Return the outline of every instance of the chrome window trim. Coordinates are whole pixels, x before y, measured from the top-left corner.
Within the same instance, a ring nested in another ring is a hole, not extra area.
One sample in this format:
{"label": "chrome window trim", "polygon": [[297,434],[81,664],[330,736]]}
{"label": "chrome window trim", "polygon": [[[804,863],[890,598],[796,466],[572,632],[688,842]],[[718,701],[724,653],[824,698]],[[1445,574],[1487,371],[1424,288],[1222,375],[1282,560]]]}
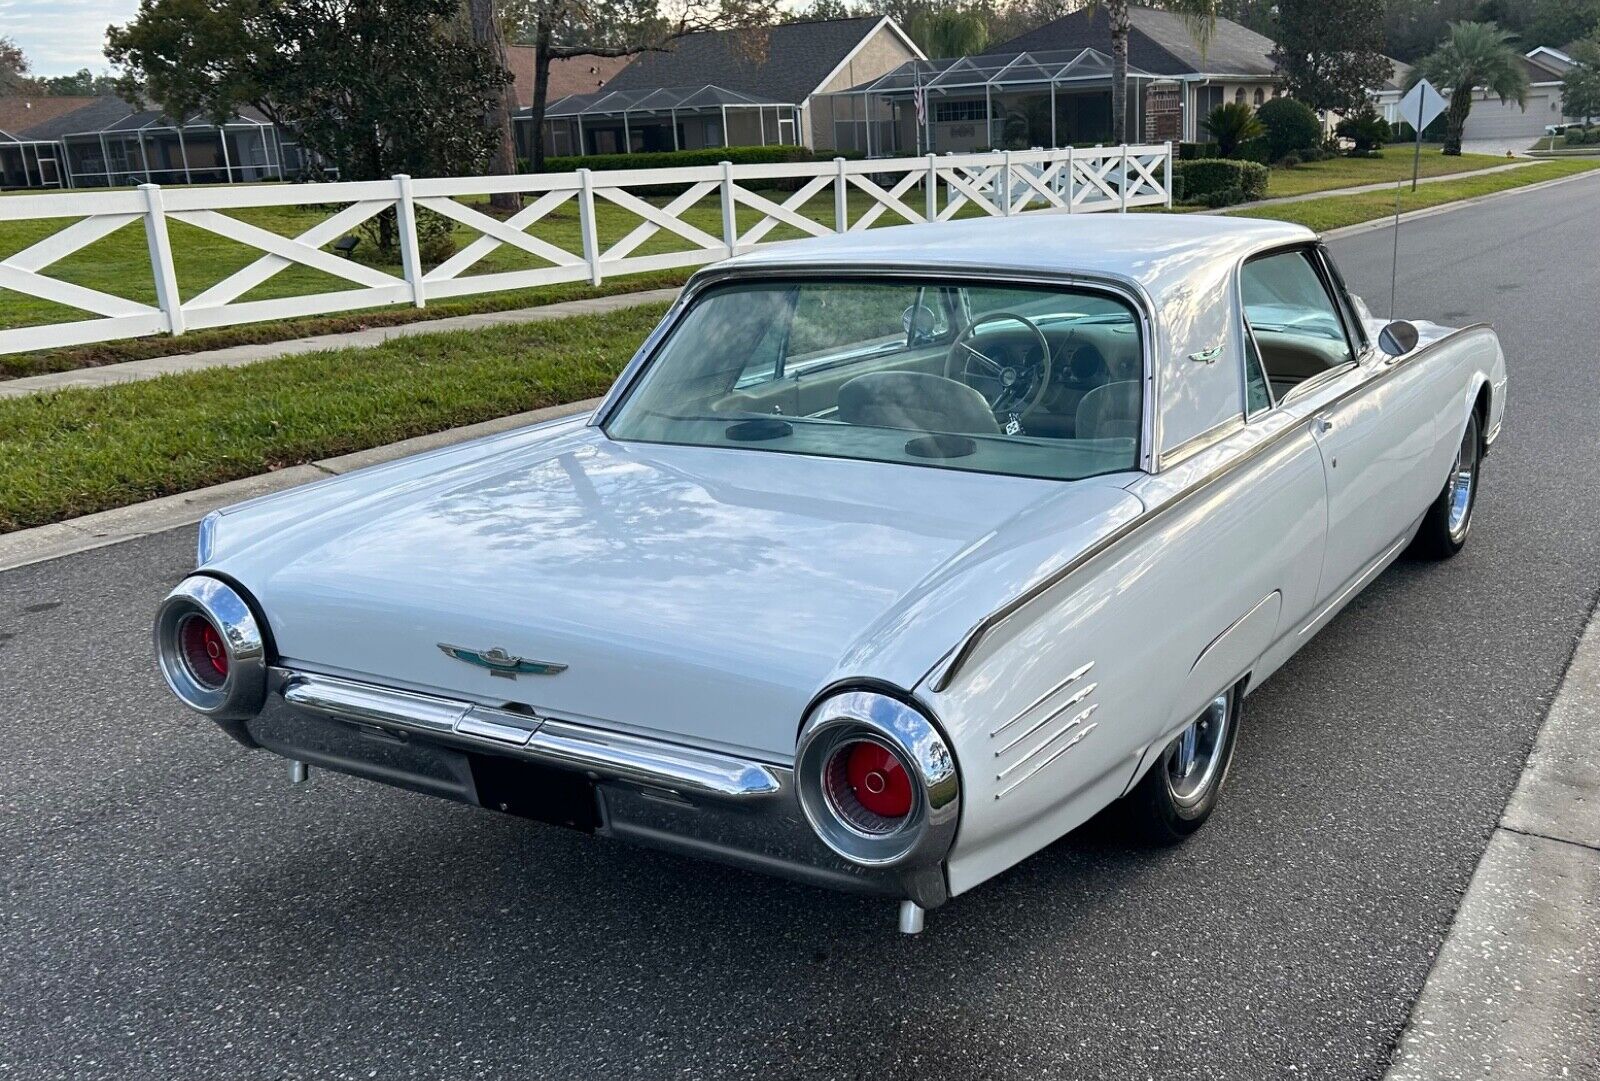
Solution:
{"label": "chrome window trim", "polygon": [[604,429],[663,343],[697,297],[707,289],[733,280],[759,281],[827,278],[831,280],[888,278],[945,281],[955,284],[970,280],[990,284],[1074,288],[1103,293],[1127,305],[1134,314],[1140,336],[1140,351],[1144,375],[1140,444],[1137,450],[1138,467],[1149,473],[1156,472],[1156,449],[1160,435],[1157,368],[1155,355],[1156,327],[1153,301],[1141,285],[1132,279],[1100,274],[1011,271],[990,267],[951,265],[931,269],[924,265],[892,263],[869,267],[826,260],[792,265],[713,265],[692,277],[662,320],[637,351],[587,423]]}
{"label": "chrome window trim", "polygon": [[[1216,444],[1244,428],[1247,422],[1246,416],[1242,412],[1223,421],[1204,432],[1194,436],[1168,451],[1164,451],[1160,458],[1160,470],[1164,471]],[[1254,415],[1258,417],[1264,415],[1263,411]]]}
{"label": "chrome window trim", "polygon": [[[1331,304],[1336,318],[1340,325],[1350,359],[1326,372],[1342,371],[1345,366],[1358,363],[1369,349],[1363,331],[1360,337],[1360,348],[1352,336],[1352,314],[1334,288],[1321,251],[1321,240],[1297,241],[1264,248],[1240,259],[1233,271],[1234,287],[1239,315],[1243,325],[1250,329],[1252,341],[1255,341],[1253,329],[1250,325],[1243,293],[1243,269],[1249,264],[1262,259],[1295,252],[1305,255]],[[1325,371],[1298,385],[1283,397],[1283,403],[1294,397],[1302,386],[1327,374]],[[1270,393],[1271,389],[1271,373],[1266,371]],[[1281,404],[1273,392],[1274,408]],[[1264,416],[1271,410],[1267,410],[1255,415]]]}
{"label": "chrome window trim", "polygon": [[[923,675],[935,693],[945,691],[986,635],[1114,546],[1159,521],[1224,480],[1230,474],[1266,454],[1311,421],[1309,417],[1296,419],[1249,448],[1222,462],[1153,509],[1146,510],[1093,543],[1061,567],[989,613],[968,630],[954,648]],[[1466,335],[1493,329],[1486,321],[1459,327],[1399,358],[1395,364],[1369,371],[1368,377],[1334,397],[1323,408],[1333,408],[1381,384],[1417,360]]]}

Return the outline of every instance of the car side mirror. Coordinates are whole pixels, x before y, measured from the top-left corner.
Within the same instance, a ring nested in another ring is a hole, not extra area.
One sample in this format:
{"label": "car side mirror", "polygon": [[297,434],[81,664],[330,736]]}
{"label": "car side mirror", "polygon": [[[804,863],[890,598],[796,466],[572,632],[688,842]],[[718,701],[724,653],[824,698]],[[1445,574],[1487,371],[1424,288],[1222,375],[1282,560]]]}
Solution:
{"label": "car side mirror", "polygon": [[1416,348],[1420,335],[1414,324],[1405,320],[1395,320],[1387,324],[1380,332],[1378,338],[1379,348],[1390,357],[1398,357],[1406,354]]}

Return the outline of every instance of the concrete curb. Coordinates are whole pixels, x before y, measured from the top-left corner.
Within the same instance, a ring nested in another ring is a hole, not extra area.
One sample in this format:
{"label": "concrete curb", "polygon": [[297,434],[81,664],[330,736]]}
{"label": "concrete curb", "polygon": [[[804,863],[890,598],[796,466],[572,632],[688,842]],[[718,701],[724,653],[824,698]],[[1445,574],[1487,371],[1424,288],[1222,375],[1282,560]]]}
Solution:
{"label": "concrete curb", "polygon": [[1600,1077],[1600,619],[1590,619],[1517,786],[1483,854],[1402,1037],[1386,1081],[1490,1078],[1497,1080]]}
{"label": "concrete curb", "polygon": [[592,411],[601,401],[597,398],[513,415],[254,476],[0,536],[0,572],[196,523],[211,511],[238,502],[430,450],[540,422]]}
{"label": "concrete curb", "polygon": [[0,381],[0,399],[15,398],[69,388],[96,388],[221,367],[239,367],[281,357],[346,348],[374,347],[395,339],[420,335],[514,325],[615,311],[644,304],[670,302],[680,293],[677,287],[573,300],[523,309],[471,314],[340,333],[153,358]]}

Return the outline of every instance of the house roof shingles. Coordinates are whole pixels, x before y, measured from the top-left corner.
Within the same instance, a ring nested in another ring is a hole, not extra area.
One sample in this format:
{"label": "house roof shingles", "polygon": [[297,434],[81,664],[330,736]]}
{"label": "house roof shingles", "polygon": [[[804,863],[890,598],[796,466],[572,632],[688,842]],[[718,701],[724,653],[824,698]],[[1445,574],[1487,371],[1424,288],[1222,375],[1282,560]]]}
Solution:
{"label": "house roof shingles", "polygon": [[[1129,62],[1150,72],[1170,76],[1205,74],[1265,78],[1276,72],[1271,56],[1275,44],[1269,39],[1229,19],[1217,18],[1209,44],[1202,50],[1182,15],[1149,7],[1130,6]],[[1023,51],[1092,48],[1108,51],[1111,37],[1109,20],[1104,4],[1091,10],[1080,10],[988,49],[989,53],[1015,53]]]}
{"label": "house roof shingles", "polygon": [[33,129],[74,113],[99,99],[91,96],[41,96],[7,95],[0,97],[0,130],[24,141],[35,138]]}
{"label": "house roof shingles", "polygon": [[[572,94],[592,93],[606,86],[612,78],[629,64],[631,57],[604,57],[585,55],[576,57],[552,59],[550,66],[547,100],[551,102]],[[531,46],[510,45],[507,60],[513,76],[516,103],[519,108],[530,108],[533,97],[534,65],[535,49]]]}
{"label": "house roof shingles", "polygon": [[801,104],[880,22],[879,16],[783,24],[756,31],[718,31],[690,35],[678,40],[670,50],[642,54],[606,84],[608,90],[635,90],[712,84],[764,99]]}

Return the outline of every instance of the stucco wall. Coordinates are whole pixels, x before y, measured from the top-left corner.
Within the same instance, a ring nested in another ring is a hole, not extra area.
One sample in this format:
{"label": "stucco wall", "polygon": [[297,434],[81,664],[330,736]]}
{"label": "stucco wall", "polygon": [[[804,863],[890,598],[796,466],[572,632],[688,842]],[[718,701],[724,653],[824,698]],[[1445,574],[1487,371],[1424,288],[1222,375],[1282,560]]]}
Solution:
{"label": "stucco wall", "polygon": [[[836,148],[833,123],[835,107],[829,99],[818,96],[845,90],[877,78],[915,57],[914,53],[889,26],[880,26],[840,70],[814,93],[809,102],[809,143],[815,150]],[[836,107],[841,118],[848,116],[848,106],[842,102]],[[820,72],[819,78],[828,73]]]}

